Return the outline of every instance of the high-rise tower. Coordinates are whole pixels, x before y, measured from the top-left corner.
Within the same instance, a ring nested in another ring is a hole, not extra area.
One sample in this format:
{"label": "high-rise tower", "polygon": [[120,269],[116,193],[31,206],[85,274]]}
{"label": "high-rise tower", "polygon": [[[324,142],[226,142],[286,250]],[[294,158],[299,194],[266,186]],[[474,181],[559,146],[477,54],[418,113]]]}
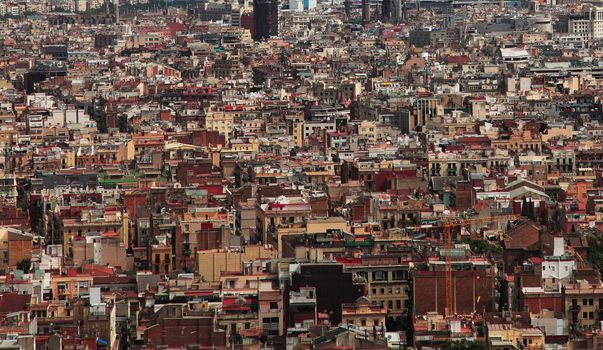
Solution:
{"label": "high-rise tower", "polygon": [[401,0],[393,0],[392,13],[393,19],[394,17],[394,22],[398,24],[402,22],[403,20],[402,6],[404,5]]}
{"label": "high-rise tower", "polygon": [[363,23],[365,23],[366,24],[370,22],[370,15],[371,17],[370,8],[370,4],[369,0],[362,0],[362,17]]}
{"label": "high-rise tower", "polygon": [[382,0],[381,11],[381,17],[383,21],[388,21],[392,16],[392,7],[393,3],[391,3],[397,1],[395,0]]}
{"label": "high-rise tower", "polygon": [[272,36],[278,35],[278,24],[279,26],[278,9],[279,4],[277,0],[253,0],[253,31],[252,36],[255,41],[259,41],[264,40]]}

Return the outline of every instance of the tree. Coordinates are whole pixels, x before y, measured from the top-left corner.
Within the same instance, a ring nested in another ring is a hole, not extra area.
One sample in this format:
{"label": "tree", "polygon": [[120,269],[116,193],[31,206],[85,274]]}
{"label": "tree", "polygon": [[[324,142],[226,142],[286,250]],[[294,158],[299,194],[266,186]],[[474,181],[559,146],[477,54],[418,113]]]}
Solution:
{"label": "tree", "polygon": [[18,262],[16,266],[18,270],[21,270],[25,272],[26,273],[28,273],[31,267],[31,261],[29,258],[25,258]]}
{"label": "tree", "polygon": [[484,254],[488,253],[493,255],[502,253],[502,249],[501,247],[490,242],[486,240],[474,239],[470,238],[466,238],[461,241],[461,243],[469,244],[471,251],[477,254]]}
{"label": "tree", "polygon": [[521,216],[525,217],[529,217],[529,211],[527,198],[524,196],[522,197],[521,212]]}
{"label": "tree", "polygon": [[603,267],[603,236],[589,236],[588,239],[588,253],[587,260],[597,267],[601,272]]}
{"label": "tree", "polygon": [[468,341],[464,339],[463,340],[454,342],[451,342],[443,346],[443,349],[450,350],[485,350],[485,346],[484,342],[480,341]]}

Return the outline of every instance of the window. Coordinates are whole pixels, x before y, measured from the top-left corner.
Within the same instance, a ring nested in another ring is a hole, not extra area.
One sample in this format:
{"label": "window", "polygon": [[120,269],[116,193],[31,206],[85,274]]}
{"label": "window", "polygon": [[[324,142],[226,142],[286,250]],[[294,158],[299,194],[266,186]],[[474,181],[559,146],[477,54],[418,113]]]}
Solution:
{"label": "window", "polygon": [[391,309],[389,310],[393,309],[393,302],[394,301],[390,300],[388,302],[388,309]]}
{"label": "window", "polygon": [[385,281],[386,279],[386,272],[384,271],[374,271],[373,274],[373,281]]}
{"label": "window", "polygon": [[270,302],[270,309],[273,310],[278,310],[278,303],[276,302]]}
{"label": "window", "polygon": [[594,319],[594,312],[589,312],[589,319]]}
{"label": "window", "polygon": [[401,300],[397,299],[399,300],[396,300],[396,308],[397,310],[401,310],[402,306],[401,308]]}
{"label": "window", "polygon": [[587,312],[583,312],[582,314],[582,318],[585,319],[587,319],[588,313]]}
{"label": "window", "polygon": [[587,299],[582,299],[582,305],[587,305]]}
{"label": "window", "polygon": [[377,289],[375,288],[372,289],[372,294],[375,295],[377,294]]}
{"label": "window", "polygon": [[383,288],[380,289],[380,294],[383,294],[381,295],[385,294],[385,289]]}
{"label": "window", "polygon": [[366,319],[362,319],[361,322],[361,326],[366,326]]}
{"label": "window", "polygon": [[401,270],[395,270],[397,271],[393,271],[393,274],[392,279],[395,280],[402,280],[407,279],[407,271]]}
{"label": "window", "polygon": [[594,305],[594,300],[593,299],[589,299],[589,304],[590,306]]}
{"label": "window", "polygon": [[176,315],[176,308],[174,307],[169,307],[167,310],[167,316],[170,317],[175,317]]}

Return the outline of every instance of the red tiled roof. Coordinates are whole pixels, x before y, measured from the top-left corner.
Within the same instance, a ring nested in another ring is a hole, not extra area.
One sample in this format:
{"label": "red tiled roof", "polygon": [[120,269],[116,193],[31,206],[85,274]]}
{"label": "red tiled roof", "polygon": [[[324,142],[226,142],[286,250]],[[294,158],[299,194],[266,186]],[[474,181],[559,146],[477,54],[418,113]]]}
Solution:
{"label": "red tiled roof", "polygon": [[5,293],[0,295],[0,314],[5,314],[13,312],[21,311],[26,309],[26,305],[30,303],[31,299],[30,295],[19,294],[13,293]]}
{"label": "red tiled roof", "polygon": [[466,64],[470,62],[471,61],[469,57],[464,55],[460,56],[448,56],[445,58],[445,62],[448,64]]}

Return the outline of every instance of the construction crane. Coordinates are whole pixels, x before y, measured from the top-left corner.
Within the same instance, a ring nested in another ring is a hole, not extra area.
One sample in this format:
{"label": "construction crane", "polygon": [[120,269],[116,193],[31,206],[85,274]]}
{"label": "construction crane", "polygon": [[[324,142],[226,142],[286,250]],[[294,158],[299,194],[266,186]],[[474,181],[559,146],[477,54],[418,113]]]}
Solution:
{"label": "construction crane", "polygon": [[452,275],[452,256],[451,252],[452,246],[452,223],[445,223],[443,232],[445,237],[447,253],[445,259],[445,284],[446,300],[445,317],[453,315],[453,306]]}
{"label": "construction crane", "polygon": [[[493,216],[469,219],[465,219],[456,217],[445,217],[443,225],[429,227],[430,229],[437,228],[442,228],[442,235],[441,239],[444,241],[447,252],[445,258],[445,290],[446,294],[445,315],[446,317],[454,315],[453,289],[452,266],[452,256],[451,252],[452,248],[452,231],[454,227],[467,225],[470,224],[479,224],[496,222],[511,221],[518,219],[519,215],[502,215],[500,216]],[[417,229],[422,227],[413,227]]]}

